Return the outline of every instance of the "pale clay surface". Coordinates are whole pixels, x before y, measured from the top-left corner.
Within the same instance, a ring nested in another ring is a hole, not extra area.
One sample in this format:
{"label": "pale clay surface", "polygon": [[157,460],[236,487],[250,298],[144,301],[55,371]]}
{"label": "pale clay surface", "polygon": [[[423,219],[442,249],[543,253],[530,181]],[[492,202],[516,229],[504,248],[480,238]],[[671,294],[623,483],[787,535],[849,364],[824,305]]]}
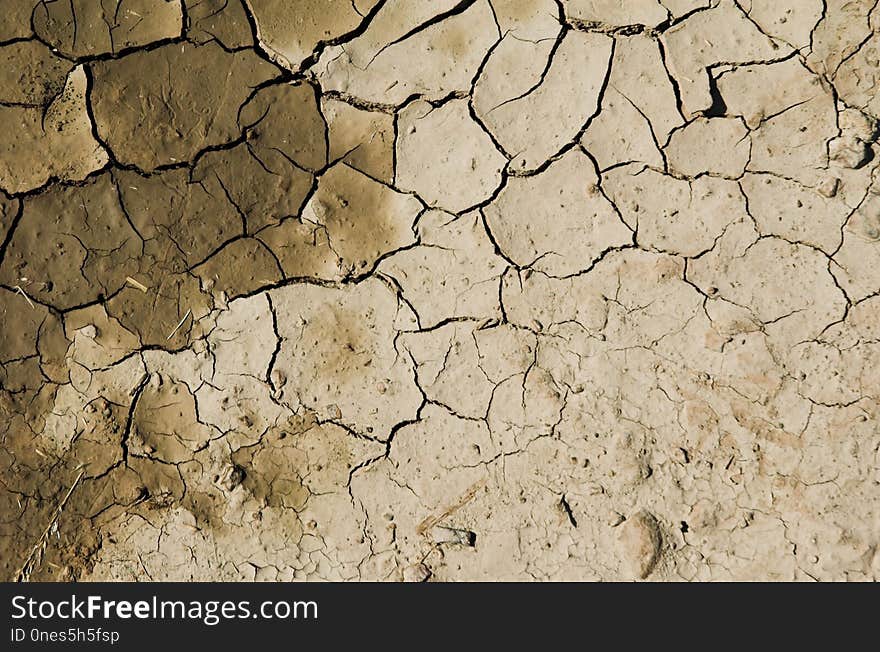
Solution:
{"label": "pale clay surface", "polygon": [[874,0],[371,0],[291,3],[278,0],[5,0],[0,24],[0,255],[0,560],[3,580],[877,580],[880,570],[880,187],[878,159],[880,12]]}

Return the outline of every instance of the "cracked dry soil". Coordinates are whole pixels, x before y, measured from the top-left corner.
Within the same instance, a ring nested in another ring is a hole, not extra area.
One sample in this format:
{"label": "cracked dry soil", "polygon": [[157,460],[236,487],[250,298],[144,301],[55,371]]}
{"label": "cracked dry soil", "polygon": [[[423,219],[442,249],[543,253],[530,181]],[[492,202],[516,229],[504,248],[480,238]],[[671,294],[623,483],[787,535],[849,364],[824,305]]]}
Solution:
{"label": "cracked dry soil", "polygon": [[3,0],[0,28],[0,560],[3,580],[871,580],[880,576],[880,164],[878,154],[880,6],[873,0],[46,0]]}

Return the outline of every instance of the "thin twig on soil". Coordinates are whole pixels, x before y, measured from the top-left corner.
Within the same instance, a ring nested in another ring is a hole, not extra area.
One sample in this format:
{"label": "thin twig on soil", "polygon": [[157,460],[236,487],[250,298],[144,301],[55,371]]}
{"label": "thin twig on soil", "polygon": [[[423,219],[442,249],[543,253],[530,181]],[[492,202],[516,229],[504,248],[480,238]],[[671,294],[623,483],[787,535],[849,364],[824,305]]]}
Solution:
{"label": "thin twig on soil", "polygon": [[83,476],[85,472],[82,469],[63,498],[56,507],[48,524],[40,537],[34,545],[15,577],[15,582],[24,582],[29,581],[30,576],[34,569],[41,559],[47,547],[50,535],[67,502]]}
{"label": "thin twig on soil", "polygon": [[170,340],[174,335],[181,327],[190,315],[192,311],[188,309],[186,313],[171,333],[167,336],[166,340]]}

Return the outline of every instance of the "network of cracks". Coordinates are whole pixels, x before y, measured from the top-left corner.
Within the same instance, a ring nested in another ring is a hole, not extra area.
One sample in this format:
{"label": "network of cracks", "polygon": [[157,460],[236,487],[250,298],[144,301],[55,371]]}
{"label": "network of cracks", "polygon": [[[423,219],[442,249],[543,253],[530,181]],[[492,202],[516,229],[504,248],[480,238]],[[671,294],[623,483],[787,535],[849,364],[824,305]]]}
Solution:
{"label": "network of cracks", "polygon": [[5,580],[871,580],[880,576],[880,201],[877,158],[880,7],[865,0],[157,0],[3,0],[0,31],[0,569]]}

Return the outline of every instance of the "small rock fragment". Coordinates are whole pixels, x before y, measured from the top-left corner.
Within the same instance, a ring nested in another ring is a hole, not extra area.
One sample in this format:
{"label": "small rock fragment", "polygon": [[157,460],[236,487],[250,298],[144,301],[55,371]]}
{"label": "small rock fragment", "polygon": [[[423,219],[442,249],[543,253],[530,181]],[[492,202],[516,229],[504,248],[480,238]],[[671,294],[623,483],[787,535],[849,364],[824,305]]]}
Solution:
{"label": "small rock fragment", "polygon": [[634,577],[641,579],[647,578],[653,571],[660,557],[662,539],[659,525],[655,517],[648,512],[642,511],[627,519],[620,527],[619,537],[622,556],[626,565]]}
{"label": "small rock fragment", "polygon": [[835,177],[828,177],[819,184],[816,189],[819,194],[827,198],[833,198],[837,193],[839,188],[840,180]]}
{"label": "small rock fragment", "polygon": [[94,339],[97,335],[97,329],[94,324],[89,324],[79,329],[76,333],[80,334],[89,339]]}
{"label": "small rock fragment", "polygon": [[225,489],[230,492],[239,486],[243,482],[246,475],[244,469],[234,464],[231,464],[225,468],[219,480],[219,484]]}
{"label": "small rock fragment", "polygon": [[863,141],[869,142],[873,140],[877,134],[878,123],[876,119],[856,109],[847,108],[839,112],[839,124],[840,128],[844,134],[848,134]]}
{"label": "small rock fragment", "polygon": [[870,160],[871,154],[868,144],[855,137],[846,135],[833,139],[829,144],[829,153],[830,159],[839,165],[852,169],[857,169],[861,167]]}
{"label": "small rock fragment", "polygon": [[285,373],[279,369],[273,369],[270,375],[270,380],[273,386],[278,389],[282,387],[286,384],[287,378]]}

